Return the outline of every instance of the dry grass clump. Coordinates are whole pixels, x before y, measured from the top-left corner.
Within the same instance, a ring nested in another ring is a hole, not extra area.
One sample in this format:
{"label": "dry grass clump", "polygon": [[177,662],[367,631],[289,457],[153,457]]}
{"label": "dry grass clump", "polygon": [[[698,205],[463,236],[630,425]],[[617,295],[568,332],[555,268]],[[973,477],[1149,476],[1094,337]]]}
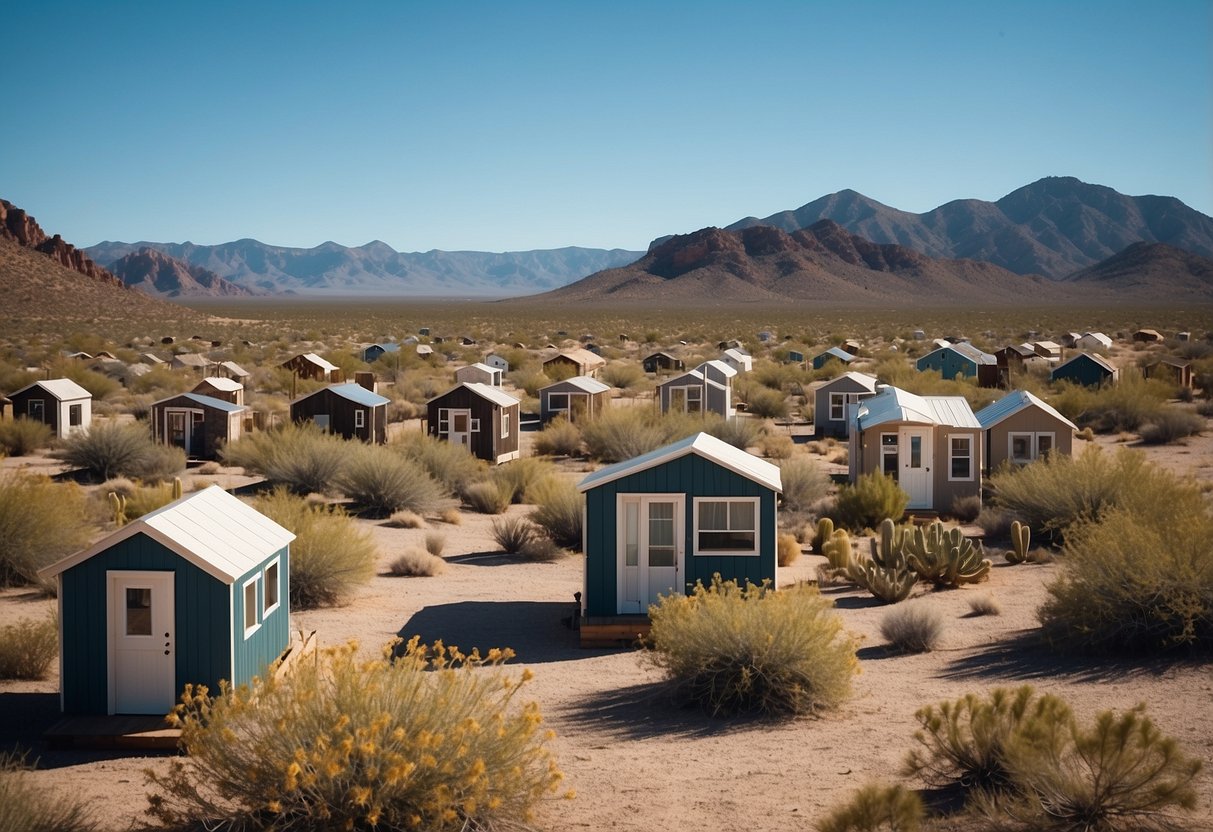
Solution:
{"label": "dry grass clump", "polygon": [[548,423],[536,437],[534,446],[536,453],[547,456],[575,456],[581,452],[582,437],[580,428],[567,420],[564,416],[560,416]]}
{"label": "dry grass clump", "polygon": [[510,503],[521,503],[529,501],[530,490],[539,482],[555,474],[556,467],[549,461],[532,457],[525,457],[503,464],[493,469],[491,479],[508,499]]}
{"label": "dry grass clump", "polygon": [[549,478],[534,487],[533,499],[536,507],[530,515],[530,519],[557,545],[566,549],[579,550],[582,543],[582,497],[573,484],[557,478]]}
{"label": "dry grass clump", "polygon": [[301,609],[342,604],[356,586],[373,578],[378,552],[370,533],[360,529],[340,507],[308,504],[306,500],[280,487],[256,500],[255,507],[268,517],[298,535],[290,546],[290,600],[293,608]]}
{"label": "dry grass clump", "polygon": [[222,468],[218,462],[212,460],[204,463],[197,468],[197,473],[203,475],[210,476],[218,474]]}
{"label": "dry grass clump", "polygon": [[902,652],[911,653],[931,652],[937,646],[943,631],[943,619],[940,612],[923,601],[901,604],[890,609],[882,618],[879,625],[881,634],[893,647]]}
{"label": "dry grass clump", "polygon": [[388,519],[387,525],[397,528],[409,528],[422,529],[429,527],[424,517],[414,511],[406,510],[395,511]]}
{"label": "dry grass clump", "polygon": [[165,774],[148,774],[159,792],[150,796],[150,814],[166,825],[181,828],[204,817],[229,828],[430,830],[515,829],[531,823],[537,803],[557,792],[562,777],[549,750],[537,704],[517,702],[518,691],[529,677],[492,669],[514,655],[507,650],[467,656],[438,642],[430,648],[414,639],[401,649],[372,662],[356,658],[356,644],[326,650],[280,677],[271,676],[248,689],[224,689],[212,699],[205,689],[187,691],[172,718],[182,727],[181,743],[189,760],[175,759]]}
{"label": "dry grass clump", "polygon": [[446,561],[431,552],[414,547],[406,549],[397,557],[390,562],[388,569],[390,575],[400,577],[435,576],[444,572],[447,566]]}
{"label": "dry grass clump", "polygon": [[569,552],[544,535],[537,535],[521,545],[516,553],[521,560],[532,562],[554,562],[567,556]]}
{"label": "dry grass clump", "polygon": [[983,509],[982,499],[980,495],[969,495],[956,498],[953,502],[951,508],[951,516],[958,521],[964,523],[971,523],[977,520]]}
{"label": "dry grass clump", "polygon": [[87,430],[71,434],[52,455],[74,467],[85,471],[96,481],[103,481],[120,475],[149,482],[162,480],[177,474],[185,468],[186,459],[184,451],[178,448],[157,444],[152,438],[144,424],[97,421]]}
{"label": "dry grass clump", "polygon": [[468,485],[485,480],[488,467],[485,462],[473,456],[467,448],[441,440],[419,432],[403,433],[398,441],[389,446],[406,457],[419,463],[429,472],[430,476],[444,488],[447,493],[462,498]]}
{"label": "dry grass clump", "polygon": [[1170,444],[1187,437],[1200,433],[1205,428],[1205,419],[1195,413],[1174,409],[1164,409],[1146,422],[1140,429],[1139,434],[1143,444]]}
{"label": "dry grass clump", "polygon": [[780,465],[782,491],[781,506],[784,510],[795,511],[806,510],[829,494],[831,483],[828,476],[815,460],[803,456],[798,456],[783,461]]}
{"label": "dry grass clump", "polygon": [[486,481],[468,485],[464,492],[464,501],[472,510],[482,514],[501,514],[508,510],[511,503],[510,494],[505,492],[496,482]]}
{"label": "dry grass clump", "polygon": [[817,832],[918,832],[925,814],[925,809],[919,794],[900,785],[888,785],[872,783],[864,786],[854,792],[847,803],[835,809],[816,825]]}
{"label": "dry grass clump", "polygon": [[507,554],[517,554],[523,546],[540,535],[539,530],[528,518],[520,516],[497,518],[492,522],[492,531],[493,537],[499,547]]}
{"label": "dry grass clump", "polygon": [[0,679],[42,679],[58,653],[58,627],[54,617],[40,621],[24,620],[12,625],[7,625],[0,630]]}
{"label": "dry grass clump", "polygon": [[738,416],[728,419],[712,420],[704,428],[706,432],[727,443],[739,449],[745,450],[756,443],[763,434],[763,425],[759,421]]}
{"label": "dry grass clump", "polygon": [[23,456],[50,445],[53,439],[53,432],[47,424],[22,417],[10,420],[0,420],[0,451],[5,455],[14,457]]}
{"label": "dry grass clump", "polygon": [[793,455],[795,446],[791,436],[784,434],[767,432],[758,439],[758,445],[761,455],[766,458],[784,460],[788,459]]}
{"label": "dry grass clump", "polygon": [[37,574],[38,570],[82,548],[89,539],[89,530],[86,524],[90,514],[88,499],[82,489],[74,483],[58,484],[44,476],[13,472],[0,475],[0,587],[36,584],[46,591],[54,591],[53,584],[42,584]]}
{"label": "dry grass clump", "polygon": [[852,678],[858,670],[855,641],[844,633],[841,619],[832,610],[832,602],[813,587],[803,585],[775,592],[749,584],[744,587],[717,579],[707,589],[699,583],[690,596],[667,595],[651,608],[650,659],[669,676],[675,696],[718,716],[746,712],[792,716],[810,714],[837,706],[850,695]]}
{"label": "dry grass clump", "polygon": [[780,390],[775,390],[765,387],[752,387],[746,398],[747,412],[761,418],[786,418],[790,411],[788,400],[784,393]]}
{"label": "dry grass clump", "polygon": [[900,519],[904,514],[910,497],[891,477],[877,471],[862,475],[852,484],[846,484],[839,488],[833,517],[839,524],[856,532],[875,527],[885,518]]}
{"label": "dry grass clump", "polygon": [[710,415],[672,413],[663,415],[655,409],[636,407],[608,408],[595,419],[582,425],[582,438],[587,454],[594,459],[609,463],[629,459],[701,431],[710,431],[721,419]]}
{"label": "dry grass clump", "polygon": [[152,485],[138,486],[125,497],[124,512],[126,519],[132,520],[156,510],[172,502],[179,497],[177,490],[180,486],[176,483],[160,483]]}
{"label": "dry grass clump", "polygon": [[99,827],[89,816],[87,807],[73,796],[38,788],[27,775],[28,769],[22,756],[6,752],[0,754],[0,828],[8,832],[92,832]]}
{"label": "dry grass clump", "polygon": [[463,521],[462,515],[458,508],[453,507],[449,507],[442,510],[439,514],[440,521],[449,525],[461,525]]}
{"label": "dry grass clump", "polygon": [[1002,611],[1001,606],[997,600],[991,594],[985,593],[971,597],[968,601],[971,612],[974,616],[995,616],[1000,615]]}
{"label": "dry grass clump", "polygon": [[335,485],[359,506],[374,515],[389,516],[395,511],[408,510],[422,514],[434,510],[443,498],[441,488],[420,464],[379,446],[352,443]]}
{"label": "dry grass clump", "polygon": [[438,532],[426,533],[425,540],[425,547],[426,551],[435,556],[440,556],[445,548],[446,538],[445,534]]}
{"label": "dry grass clump", "polygon": [[801,546],[796,534],[780,533],[777,539],[777,562],[780,567],[789,566],[799,559],[801,552]]}
{"label": "dry grass clump", "polygon": [[352,445],[340,438],[322,431],[311,422],[299,424],[289,423],[277,428],[242,435],[237,441],[227,444],[220,452],[226,464],[244,468],[246,473],[259,474],[276,485],[283,485],[296,494],[318,493],[327,494],[332,493],[345,464],[346,457]]}

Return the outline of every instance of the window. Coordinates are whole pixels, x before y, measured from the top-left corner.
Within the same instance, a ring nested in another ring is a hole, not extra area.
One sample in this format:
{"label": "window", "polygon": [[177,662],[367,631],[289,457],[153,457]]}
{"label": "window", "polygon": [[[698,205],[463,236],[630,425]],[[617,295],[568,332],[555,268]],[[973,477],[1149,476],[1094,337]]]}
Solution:
{"label": "window", "polygon": [[355,428],[365,428],[365,410],[360,408],[354,411],[354,424]]}
{"label": "window", "polygon": [[842,421],[845,416],[845,409],[848,398],[848,393],[829,393],[829,419],[832,421]]}
{"label": "window", "polygon": [[696,498],[694,503],[695,509],[695,538],[696,554],[703,555],[725,554],[732,555],[758,555],[757,521],[759,497],[722,499],[712,498]]}
{"label": "window", "polygon": [[562,411],[567,411],[568,407],[569,397],[567,393],[550,393],[548,396],[548,409],[553,412]]}
{"label": "window", "polygon": [[1008,434],[1008,456],[1011,462],[1018,465],[1027,464],[1047,454],[1053,449],[1055,435],[1051,432],[1015,432]]}
{"label": "window", "polygon": [[445,435],[449,433],[449,409],[445,408],[440,408],[438,411],[438,435]]}
{"label": "window", "polygon": [[470,421],[470,432],[475,433],[480,431],[480,418],[472,418]]}
{"label": "window", "polygon": [[949,480],[955,481],[960,480],[973,480],[973,460],[972,456],[973,440],[972,435],[952,435],[948,437],[949,443]]}
{"label": "window", "polygon": [[880,435],[881,449],[881,469],[884,474],[891,477],[894,481],[898,481],[899,455],[898,435],[894,433],[884,433]]}
{"label": "window", "polygon": [[75,427],[82,425],[82,405],[78,404],[69,405],[69,426]]}
{"label": "window", "polygon": [[511,424],[511,414],[507,411],[503,411],[501,421],[501,438],[507,438],[510,436]]}
{"label": "window", "polygon": [[702,402],[703,390],[699,387],[688,387],[686,390],[686,411],[689,413],[698,413],[702,412]]}
{"label": "window", "polygon": [[280,561],[276,559],[265,568],[263,575],[264,581],[263,604],[263,619],[278,607],[280,598]]}
{"label": "window", "polygon": [[30,419],[36,421],[41,422],[45,422],[45,411],[44,400],[40,399],[30,399],[27,404],[27,414]]}
{"label": "window", "polygon": [[125,589],[126,599],[126,623],[125,632],[127,636],[152,636],[152,592],[150,588],[135,588],[129,587]]}
{"label": "window", "polygon": [[247,639],[258,627],[257,586],[260,577],[254,577],[243,585],[243,606],[244,634]]}

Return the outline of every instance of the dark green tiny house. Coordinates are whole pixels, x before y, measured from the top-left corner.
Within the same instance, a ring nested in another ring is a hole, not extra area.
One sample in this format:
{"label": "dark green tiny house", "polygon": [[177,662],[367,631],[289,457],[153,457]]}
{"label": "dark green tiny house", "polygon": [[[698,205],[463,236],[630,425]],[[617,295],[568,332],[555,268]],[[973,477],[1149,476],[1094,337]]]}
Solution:
{"label": "dark green tiny house", "polygon": [[221,678],[240,686],[260,674],[284,652],[289,642],[289,543],[296,536],[219,487],[211,485],[131,522],[92,546],[40,571],[43,578],[57,577],[59,599],[61,707],[66,714],[164,714],[171,710],[186,683],[203,684],[216,691]]}
{"label": "dark green tiny house", "polygon": [[586,495],[583,540],[586,562],[583,610],[587,618],[643,614],[660,594],[688,593],[698,580],[708,585],[717,572],[725,580],[760,582],[776,579],[777,496],[782,490],[779,468],[703,432],[627,461],[608,466],[585,477],[577,488]]}

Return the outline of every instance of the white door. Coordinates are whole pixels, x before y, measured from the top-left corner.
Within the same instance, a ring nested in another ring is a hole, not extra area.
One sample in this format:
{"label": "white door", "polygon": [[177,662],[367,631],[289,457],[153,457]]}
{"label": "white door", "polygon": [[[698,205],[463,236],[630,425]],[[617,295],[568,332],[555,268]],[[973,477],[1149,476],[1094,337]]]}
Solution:
{"label": "white door", "polygon": [[683,501],[681,496],[664,495],[651,497],[622,495],[620,508],[618,596],[618,612],[622,614],[638,614],[646,612],[649,605],[657,602],[659,594],[682,593],[683,551]]}
{"label": "white door", "polygon": [[112,571],[107,573],[109,588],[108,608],[110,657],[109,668],[110,712],[121,714],[167,714],[176,703],[174,609],[174,575],[170,572],[140,572]]}
{"label": "white door", "polygon": [[471,410],[451,410],[449,414],[449,430],[448,441],[454,444],[467,447],[470,443],[471,421]]}
{"label": "white door", "polygon": [[899,432],[899,483],[909,496],[908,509],[928,509],[932,507],[932,488],[933,480],[931,472],[932,450],[932,432],[931,428],[915,427],[902,427]]}

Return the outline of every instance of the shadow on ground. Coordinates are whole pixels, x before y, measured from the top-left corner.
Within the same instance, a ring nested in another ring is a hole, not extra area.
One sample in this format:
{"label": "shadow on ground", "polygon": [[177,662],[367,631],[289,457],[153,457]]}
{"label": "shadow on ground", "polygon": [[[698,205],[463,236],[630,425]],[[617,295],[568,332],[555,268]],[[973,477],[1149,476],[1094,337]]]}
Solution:
{"label": "shadow on ground", "polygon": [[165,756],[166,752],[125,749],[102,750],[73,748],[52,748],[43,738],[44,733],[62,719],[58,693],[0,692],[0,753],[12,752],[24,756],[26,764],[41,769],[54,769],[97,761],[142,756]]}
{"label": "shadow on ground", "polygon": [[690,738],[714,736],[772,724],[771,720],[760,717],[713,717],[699,708],[682,707],[671,700],[669,688],[659,683],[643,683],[601,692],[561,709],[558,713],[559,718],[587,731],[603,733],[622,739],[641,739],[659,737],[677,737]]}
{"label": "shadow on ground", "polygon": [[478,647],[482,655],[494,647],[511,647],[516,653],[515,663],[532,664],[580,659],[600,655],[601,651],[581,649],[578,633],[561,620],[576,614],[578,605],[571,599],[567,602],[514,601],[468,601],[425,607],[410,618],[397,634],[406,641],[417,634],[423,643],[441,639],[445,645],[455,645],[465,652]]}

